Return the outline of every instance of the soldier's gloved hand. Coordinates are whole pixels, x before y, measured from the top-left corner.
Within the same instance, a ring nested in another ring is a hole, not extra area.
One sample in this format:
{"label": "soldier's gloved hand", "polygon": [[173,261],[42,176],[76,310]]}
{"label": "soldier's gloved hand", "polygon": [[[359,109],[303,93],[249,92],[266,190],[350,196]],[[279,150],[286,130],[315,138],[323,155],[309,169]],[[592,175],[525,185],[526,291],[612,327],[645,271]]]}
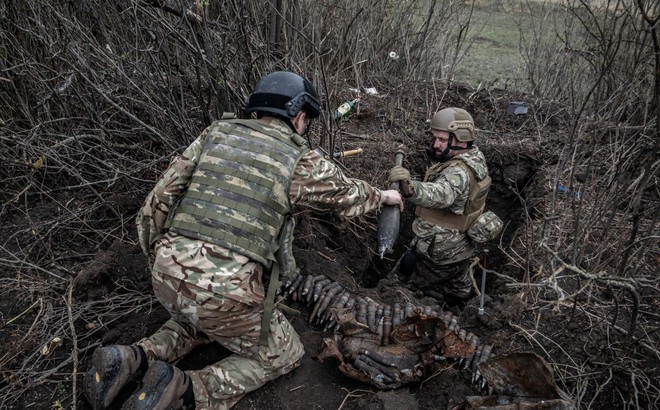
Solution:
{"label": "soldier's gloved hand", "polygon": [[392,183],[406,180],[410,181],[411,177],[410,172],[406,168],[397,165],[390,169],[388,175],[388,182]]}
{"label": "soldier's gloved hand", "polygon": [[399,189],[403,197],[407,198],[411,197],[414,193],[411,182],[411,175],[409,171],[405,168],[401,166],[395,166],[391,168],[388,174],[388,182],[390,183],[399,182]]}

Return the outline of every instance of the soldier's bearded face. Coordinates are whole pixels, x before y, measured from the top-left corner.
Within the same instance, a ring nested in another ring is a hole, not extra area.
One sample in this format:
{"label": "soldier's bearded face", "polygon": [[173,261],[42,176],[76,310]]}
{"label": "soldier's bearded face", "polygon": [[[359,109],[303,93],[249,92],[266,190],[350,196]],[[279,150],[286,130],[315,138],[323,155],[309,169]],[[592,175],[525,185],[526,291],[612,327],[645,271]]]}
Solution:
{"label": "soldier's bearded face", "polygon": [[449,132],[445,131],[437,130],[433,129],[432,132],[434,138],[433,147],[436,157],[441,157],[441,156],[448,146],[450,137]]}

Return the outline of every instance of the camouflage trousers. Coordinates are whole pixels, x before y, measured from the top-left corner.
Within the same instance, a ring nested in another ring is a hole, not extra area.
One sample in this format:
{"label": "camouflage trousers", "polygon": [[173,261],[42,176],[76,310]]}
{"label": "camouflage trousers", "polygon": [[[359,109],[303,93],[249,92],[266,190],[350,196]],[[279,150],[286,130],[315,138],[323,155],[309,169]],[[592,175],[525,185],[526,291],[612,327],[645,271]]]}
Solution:
{"label": "camouflage trousers", "polygon": [[[172,316],[156,333],[138,343],[145,351],[149,359],[175,362],[196,347],[215,341],[232,351],[233,355],[197,371],[186,371],[192,380],[196,409],[229,409],[245,394],[255,390],[267,382],[289,372],[298,366],[304,353],[303,345],[293,328],[281,312],[274,310],[270,323],[270,333],[267,347],[259,345],[260,328],[263,306],[263,288],[255,294],[262,302],[256,305],[244,303],[206,290],[185,281],[154,270],[151,277],[155,295]],[[244,268],[254,270],[254,274],[261,274],[261,265],[249,262]]]}
{"label": "camouflage trousers", "polygon": [[440,290],[445,298],[465,299],[469,298],[472,288],[472,281],[469,274],[469,270],[472,258],[465,259],[451,264],[439,264],[435,261],[424,254],[417,252],[417,259],[414,273],[411,276],[408,281],[412,288],[424,291],[431,296],[434,291]]}

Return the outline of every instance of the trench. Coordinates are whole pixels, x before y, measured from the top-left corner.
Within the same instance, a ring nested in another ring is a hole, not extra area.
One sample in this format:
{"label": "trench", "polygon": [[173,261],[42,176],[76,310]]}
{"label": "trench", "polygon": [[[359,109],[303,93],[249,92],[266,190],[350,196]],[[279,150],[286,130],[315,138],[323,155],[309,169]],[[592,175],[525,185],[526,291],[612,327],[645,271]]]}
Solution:
{"label": "trench", "polygon": [[[479,247],[479,250],[488,250],[488,268],[500,272],[508,259],[501,248],[507,249],[517,235],[519,229],[524,226],[527,214],[533,219],[537,214],[535,208],[529,206],[528,195],[530,190],[526,188],[531,186],[538,166],[534,161],[528,158],[518,158],[514,161],[501,164],[489,164],[490,173],[493,180],[485,209],[495,212],[504,222],[504,228],[499,238]],[[359,279],[364,287],[369,288],[376,287],[380,280],[387,277],[393,270],[400,257],[405,253],[414,237],[412,230],[412,224],[415,218],[414,211],[414,206],[407,206],[401,217],[401,222],[398,240],[392,253],[387,255],[382,259],[377,255],[372,256],[367,267],[361,274]],[[486,292],[491,292],[497,283],[495,275],[487,274]]]}

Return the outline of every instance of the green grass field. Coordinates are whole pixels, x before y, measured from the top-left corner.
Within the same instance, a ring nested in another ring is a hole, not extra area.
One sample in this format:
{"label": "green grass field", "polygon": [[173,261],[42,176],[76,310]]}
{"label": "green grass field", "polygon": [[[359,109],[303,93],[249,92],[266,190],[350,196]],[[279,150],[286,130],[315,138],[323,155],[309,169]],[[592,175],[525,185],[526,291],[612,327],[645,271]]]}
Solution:
{"label": "green grass field", "polygon": [[[506,7],[500,2],[493,1],[489,2],[483,1],[476,4],[465,44],[463,48],[462,57],[457,66],[454,75],[454,79],[468,83],[475,87],[481,83],[485,86],[494,86],[500,88],[511,88],[521,90],[526,88],[527,84],[526,72],[523,59],[519,51],[521,31],[527,36],[531,35],[533,22],[531,12],[537,18],[543,11],[540,4],[533,5],[533,11],[523,8],[518,1],[518,6],[514,7],[510,4]],[[549,36],[554,34],[545,33]]]}

